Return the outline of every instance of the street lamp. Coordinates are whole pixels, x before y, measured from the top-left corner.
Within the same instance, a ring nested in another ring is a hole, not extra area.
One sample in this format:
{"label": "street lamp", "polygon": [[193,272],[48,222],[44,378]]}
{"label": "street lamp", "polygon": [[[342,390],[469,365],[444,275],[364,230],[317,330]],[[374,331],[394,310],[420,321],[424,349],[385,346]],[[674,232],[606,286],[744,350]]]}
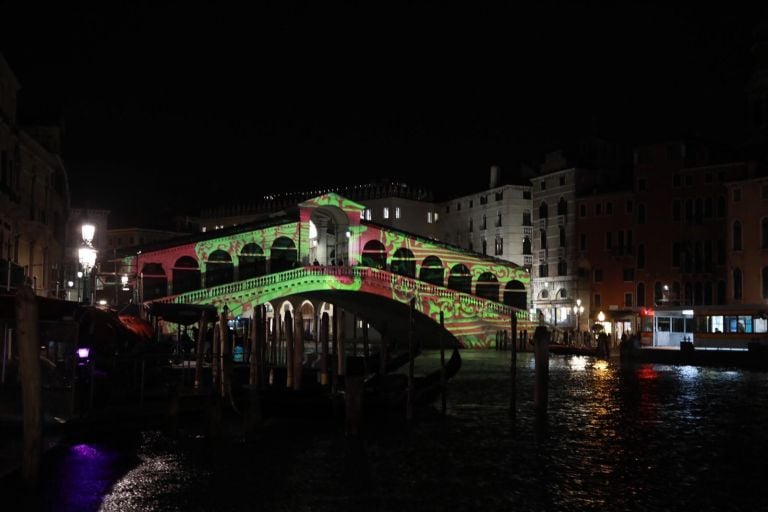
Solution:
{"label": "street lamp", "polygon": [[87,288],[89,279],[89,271],[95,267],[97,255],[97,251],[92,245],[95,232],[95,227],[91,224],[84,224],[81,229],[82,237],[82,245],[78,251],[78,260],[83,269],[83,299],[92,303],[93,289],[92,285],[89,293]]}
{"label": "street lamp", "polygon": [[583,313],[584,309],[583,305],[581,303],[581,299],[577,299],[576,304],[572,307],[574,315],[576,315],[576,330],[580,332],[580,315]]}

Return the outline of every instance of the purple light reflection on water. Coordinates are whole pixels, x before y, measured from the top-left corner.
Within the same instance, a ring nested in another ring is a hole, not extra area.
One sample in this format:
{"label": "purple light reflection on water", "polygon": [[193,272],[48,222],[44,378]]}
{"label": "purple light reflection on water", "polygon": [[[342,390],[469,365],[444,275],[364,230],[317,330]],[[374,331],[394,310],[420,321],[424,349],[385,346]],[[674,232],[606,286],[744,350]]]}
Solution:
{"label": "purple light reflection on water", "polygon": [[80,444],[75,446],[70,449],[74,452],[80,457],[85,458],[98,458],[101,454],[98,449],[92,446],[85,444]]}
{"label": "purple light reflection on water", "polygon": [[78,348],[77,351],[78,357],[84,359],[88,358],[90,350],[89,348],[85,347],[81,348]]}

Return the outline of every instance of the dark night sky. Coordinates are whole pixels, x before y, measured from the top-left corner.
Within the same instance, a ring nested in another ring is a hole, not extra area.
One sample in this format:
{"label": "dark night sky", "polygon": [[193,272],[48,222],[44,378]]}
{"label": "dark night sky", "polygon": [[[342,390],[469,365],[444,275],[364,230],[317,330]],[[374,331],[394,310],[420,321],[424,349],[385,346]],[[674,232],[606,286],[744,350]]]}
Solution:
{"label": "dark night sky", "polygon": [[[766,10],[685,3],[628,1],[620,2],[512,2],[503,7],[482,7],[469,3],[445,7],[435,2],[381,3],[362,2],[341,8],[315,2],[309,8],[290,1],[225,5],[221,2],[152,2],[140,8],[121,1],[49,5],[31,0],[0,0],[0,49],[22,82],[22,116],[29,121],[63,120],[66,131],[64,157],[70,176],[74,206],[111,207],[115,224],[146,221],[140,214],[178,210],[195,215],[201,208],[250,191],[269,192],[309,184],[356,182],[383,176],[428,184],[440,194],[466,193],[486,185],[489,164],[497,163],[509,172],[522,160],[535,161],[543,149],[564,137],[589,131],[628,140],[682,133],[734,137],[742,123],[743,87],[749,75],[751,30]],[[450,173],[464,174],[452,183],[446,183]]]}

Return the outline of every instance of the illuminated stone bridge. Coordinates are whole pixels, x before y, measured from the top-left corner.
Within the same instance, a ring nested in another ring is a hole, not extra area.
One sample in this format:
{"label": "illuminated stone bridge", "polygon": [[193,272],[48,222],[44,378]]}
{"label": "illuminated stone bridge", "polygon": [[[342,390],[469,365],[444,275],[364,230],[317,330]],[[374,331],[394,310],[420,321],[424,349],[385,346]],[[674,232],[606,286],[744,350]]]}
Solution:
{"label": "illuminated stone bridge", "polygon": [[351,312],[381,332],[393,337],[407,337],[409,304],[415,299],[417,337],[423,340],[434,340],[445,332],[439,328],[439,315],[443,311],[445,330],[464,347],[480,348],[493,346],[497,330],[509,329],[512,315],[518,318],[518,329],[532,329],[527,310],[530,276],[525,269],[507,261],[487,257],[446,244],[362,220],[361,213],[365,207],[335,194],[327,194],[301,203],[294,209],[273,214],[260,221],[142,247],[142,252],[123,258],[123,271],[130,269],[136,274],[139,295],[145,304],[156,302],[227,306],[233,316],[251,317],[256,306],[267,303],[269,312],[300,307],[308,321],[307,330],[315,332],[318,316],[324,311],[333,312],[330,303]]}

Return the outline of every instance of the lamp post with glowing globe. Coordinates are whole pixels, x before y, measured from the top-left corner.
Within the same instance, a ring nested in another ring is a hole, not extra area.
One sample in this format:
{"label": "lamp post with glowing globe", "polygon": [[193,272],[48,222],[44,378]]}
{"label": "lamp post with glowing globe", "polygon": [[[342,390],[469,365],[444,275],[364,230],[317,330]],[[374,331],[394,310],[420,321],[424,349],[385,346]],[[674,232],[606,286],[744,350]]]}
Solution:
{"label": "lamp post with glowing globe", "polygon": [[92,276],[88,273],[95,267],[97,255],[97,251],[92,244],[95,233],[95,227],[91,224],[83,224],[81,228],[82,240],[82,244],[78,251],[78,260],[83,270],[83,300],[93,304],[93,286],[89,286]]}

